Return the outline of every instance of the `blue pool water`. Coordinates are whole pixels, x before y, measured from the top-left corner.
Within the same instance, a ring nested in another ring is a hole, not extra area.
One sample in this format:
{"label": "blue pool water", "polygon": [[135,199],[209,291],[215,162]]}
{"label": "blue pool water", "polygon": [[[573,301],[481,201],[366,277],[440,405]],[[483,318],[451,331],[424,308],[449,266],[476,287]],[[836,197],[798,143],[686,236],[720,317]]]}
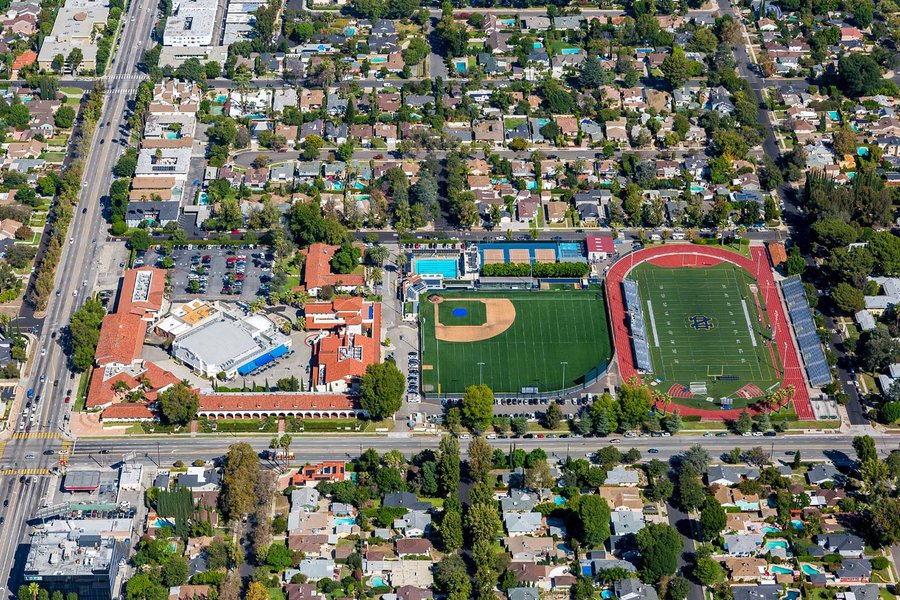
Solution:
{"label": "blue pool water", "polygon": [[372,586],[375,587],[386,587],[387,585],[383,578],[379,576],[374,576],[371,581]]}
{"label": "blue pool water", "polygon": [[839,111],[828,111],[829,118],[834,121],[838,121],[840,120],[840,116],[838,112]]}
{"label": "blue pool water", "polygon": [[162,517],[158,517],[154,524],[155,528],[170,527],[175,528],[175,523],[169,520]]}
{"label": "blue pool water", "polygon": [[798,600],[800,596],[800,592],[797,590],[788,590],[786,594],[786,600]]}
{"label": "blue pool water", "polygon": [[414,272],[417,274],[424,274],[441,275],[445,278],[456,278],[458,275],[457,259],[417,258],[414,262]]}
{"label": "blue pool water", "polygon": [[219,94],[221,95],[217,96],[216,101],[218,103],[223,103],[227,100],[228,96],[224,94]]}
{"label": "blue pool water", "polygon": [[338,525],[351,525],[355,523],[356,522],[354,518],[350,517],[343,517],[339,518],[335,518],[335,524]]}
{"label": "blue pool water", "polygon": [[561,50],[562,55],[567,55],[578,54],[582,51],[578,48],[565,48]]}
{"label": "blue pool water", "polygon": [[180,134],[176,132],[167,132],[164,134],[164,138],[168,140],[175,140],[180,138]]}
{"label": "blue pool water", "polygon": [[801,568],[804,573],[808,575],[814,575],[819,574],[822,572],[821,571],[807,564],[803,564]]}
{"label": "blue pool water", "polygon": [[341,181],[333,181],[329,183],[332,190],[340,191],[344,191],[344,183]]}
{"label": "blue pool water", "polygon": [[344,30],[344,34],[348,36],[356,35],[355,34],[356,30],[355,27],[350,26],[346,26]]}
{"label": "blue pool water", "polygon": [[532,180],[530,180],[526,182],[526,187],[529,191],[537,189],[537,182]]}
{"label": "blue pool water", "polygon": [[857,152],[858,155],[862,157],[862,156],[866,156],[870,153],[867,147],[858,147]]}
{"label": "blue pool water", "polygon": [[801,530],[805,527],[804,526],[802,521],[798,519],[792,519],[791,522],[792,526],[794,530]]}
{"label": "blue pool water", "polygon": [[605,599],[607,599],[613,597],[613,592],[610,590],[603,590],[601,593],[601,597]]}
{"label": "blue pool water", "polygon": [[535,49],[539,49],[543,48],[543,43],[541,42],[534,42],[533,44],[533,48]]}
{"label": "blue pool water", "polygon": [[386,57],[374,57],[370,59],[370,63],[375,64],[380,64],[388,62]]}
{"label": "blue pool water", "polygon": [[207,205],[208,203],[208,193],[204,192],[202,192],[199,196],[198,204],[202,205]]}
{"label": "blue pool water", "polygon": [[467,61],[463,60],[459,61],[455,61],[455,67],[458,73],[466,73],[467,71],[467,65],[468,65]]}
{"label": "blue pool water", "polygon": [[691,192],[700,192],[704,191],[705,188],[702,186],[694,184],[691,184],[690,188]]}
{"label": "blue pool water", "polygon": [[760,530],[764,533],[777,533],[781,530],[775,527],[765,526]]}
{"label": "blue pool water", "polygon": [[508,18],[504,19],[501,19],[500,22],[504,25],[511,26],[515,25],[516,21],[514,18]]}
{"label": "blue pool water", "polygon": [[566,499],[560,496],[556,496],[555,498],[554,496],[554,504],[557,506],[564,506],[566,503]]}
{"label": "blue pool water", "polygon": [[583,565],[581,566],[582,576],[591,577],[592,575],[592,569],[591,565],[587,564],[588,565]]}
{"label": "blue pool water", "polygon": [[764,548],[766,550],[770,550],[774,548],[783,548],[787,549],[787,542],[783,540],[770,540],[765,543]]}
{"label": "blue pool water", "polygon": [[785,567],[774,565],[770,567],[770,571],[775,574],[792,574],[793,570]]}

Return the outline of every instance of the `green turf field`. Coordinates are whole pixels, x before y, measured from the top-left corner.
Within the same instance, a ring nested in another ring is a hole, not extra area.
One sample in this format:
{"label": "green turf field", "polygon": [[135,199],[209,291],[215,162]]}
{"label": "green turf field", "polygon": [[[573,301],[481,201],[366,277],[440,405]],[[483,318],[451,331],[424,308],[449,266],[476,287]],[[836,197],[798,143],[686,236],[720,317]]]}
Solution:
{"label": "green turf field", "polygon": [[420,320],[422,344],[422,385],[425,392],[461,393],[467,386],[479,383],[479,370],[483,382],[497,392],[520,392],[523,387],[536,387],[542,392],[567,388],[582,382],[586,374],[600,365],[605,366],[611,357],[611,343],[604,295],[600,290],[570,290],[565,291],[459,292],[439,292],[445,301],[438,305],[441,322],[447,325],[452,308],[463,307],[472,309],[473,302],[453,302],[459,298],[505,298],[511,300],[516,312],[515,321],[507,330],[489,339],[470,342],[438,341],[435,337],[432,305],[425,299],[420,304]]}
{"label": "green turf field", "polygon": [[[477,302],[447,300],[438,306],[438,314],[440,323],[446,325],[481,325],[485,323],[486,319],[486,314],[485,305]],[[458,313],[462,310],[466,314],[454,314],[454,310]]]}
{"label": "green turf field", "polygon": [[674,383],[688,387],[692,382],[706,382],[708,394],[688,399],[675,399],[679,403],[708,408],[707,398],[733,397],[733,407],[747,406],[751,401],[733,395],[746,384],[754,384],[764,392],[780,379],[780,366],[766,342],[770,338],[769,323],[760,321],[756,298],[750,287],[756,283],[752,276],[742,269],[727,263],[705,268],[665,268],[646,263],[636,267],[627,277],[638,282],[655,378],[660,380],[657,390],[665,393]]}

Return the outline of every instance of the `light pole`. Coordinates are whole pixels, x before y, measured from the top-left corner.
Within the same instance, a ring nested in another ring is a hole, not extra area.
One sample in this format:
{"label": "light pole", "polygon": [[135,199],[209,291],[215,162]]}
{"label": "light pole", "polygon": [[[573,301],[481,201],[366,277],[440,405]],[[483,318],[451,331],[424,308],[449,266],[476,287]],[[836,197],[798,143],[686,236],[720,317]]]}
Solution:
{"label": "light pole", "polygon": [[562,367],[562,383],[561,390],[565,390],[565,373],[566,367],[568,363],[567,361],[561,361],[560,363]]}
{"label": "light pole", "polygon": [[482,377],[484,362],[478,362],[479,370],[479,385],[483,385],[483,379]]}

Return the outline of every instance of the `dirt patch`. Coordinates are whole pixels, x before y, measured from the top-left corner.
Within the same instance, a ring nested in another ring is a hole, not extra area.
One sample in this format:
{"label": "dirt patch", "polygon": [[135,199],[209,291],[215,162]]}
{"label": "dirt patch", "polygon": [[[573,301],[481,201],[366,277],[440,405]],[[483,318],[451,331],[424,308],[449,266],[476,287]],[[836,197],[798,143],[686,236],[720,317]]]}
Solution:
{"label": "dirt patch", "polygon": [[434,306],[434,317],[435,336],[437,340],[452,342],[471,342],[480,341],[492,338],[506,331],[514,323],[516,314],[515,307],[510,300],[502,298],[486,298],[482,299],[456,299],[456,301],[482,302],[485,306],[486,319],[484,324],[475,326],[447,326],[440,323],[438,319],[438,305]]}

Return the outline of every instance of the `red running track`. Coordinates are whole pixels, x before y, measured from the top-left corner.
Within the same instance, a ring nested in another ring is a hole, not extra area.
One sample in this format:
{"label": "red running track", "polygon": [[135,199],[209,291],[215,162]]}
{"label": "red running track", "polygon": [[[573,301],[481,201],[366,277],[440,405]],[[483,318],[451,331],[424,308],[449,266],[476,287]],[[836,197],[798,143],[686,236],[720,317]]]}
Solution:
{"label": "red running track", "polygon": [[[750,259],[723,248],[690,244],[670,244],[636,251],[622,258],[612,266],[607,276],[607,289],[619,372],[624,381],[638,376],[632,352],[621,283],[634,266],[648,261],[655,265],[672,268],[712,266],[724,261],[734,264],[750,272],[756,279],[771,321],[775,326],[775,343],[786,373],[781,386],[793,385],[795,390],[793,402],[798,417],[803,420],[815,419],[803,373],[803,369],[792,339],[790,323],[786,316],[764,248],[752,246]],[[717,410],[696,408],[676,405],[682,415],[697,416],[706,419],[735,419],[742,409]],[[758,407],[752,406],[750,412],[758,412]]]}

